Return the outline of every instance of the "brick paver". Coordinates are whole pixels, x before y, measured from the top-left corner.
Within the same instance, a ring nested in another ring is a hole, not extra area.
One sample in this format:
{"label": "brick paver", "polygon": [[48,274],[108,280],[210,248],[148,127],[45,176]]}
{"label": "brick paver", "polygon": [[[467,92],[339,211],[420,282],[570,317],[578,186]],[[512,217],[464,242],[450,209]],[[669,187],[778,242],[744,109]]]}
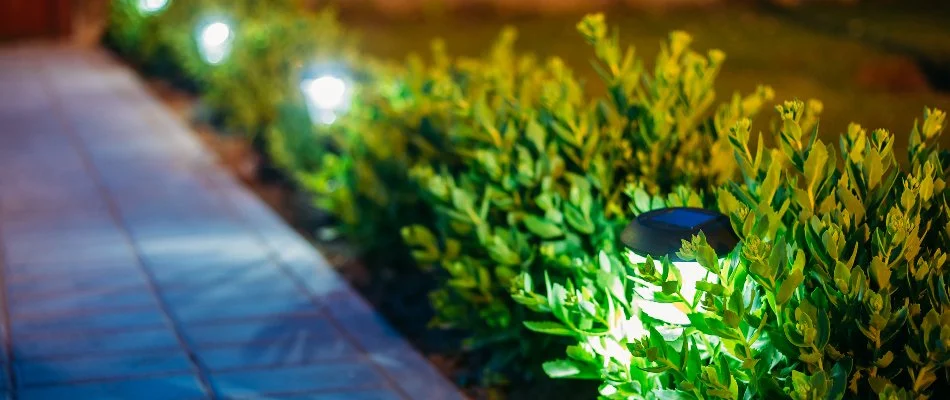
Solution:
{"label": "brick paver", "polygon": [[460,393],[402,339],[329,267],[323,257],[264,205],[217,165],[184,125],[148,94],[133,73],[101,52],[48,45],[0,48],[0,258],[3,294],[0,358],[0,394],[19,399],[202,399],[206,398],[355,399],[457,399]]}

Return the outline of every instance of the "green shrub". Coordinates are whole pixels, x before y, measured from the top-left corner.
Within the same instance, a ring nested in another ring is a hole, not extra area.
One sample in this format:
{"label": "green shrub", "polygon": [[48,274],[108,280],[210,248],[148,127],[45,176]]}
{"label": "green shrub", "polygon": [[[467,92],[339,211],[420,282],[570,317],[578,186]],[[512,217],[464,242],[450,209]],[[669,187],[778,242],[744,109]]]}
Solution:
{"label": "green shrub", "polygon": [[[488,62],[474,65],[469,71],[487,76],[489,85],[477,90],[459,84],[449,93],[456,93],[453,132],[448,135],[464,164],[460,169],[439,163],[417,166],[412,170],[438,217],[434,226],[415,225],[402,231],[420,265],[432,265],[445,283],[430,296],[437,313],[435,324],[472,332],[469,349],[486,349],[491,356],[487,370],[509,376],[529,375],[536,360],[549,356],[556,342],[525,329],[523,323],[545,309],[540,298],[519,291],[524,285],[588,269],[599,250],[616,251],[617,234],[628,208],[652,207],[648,193],[667,193],[677,188],[675,202],[701,206],[715,187],[733,176],[726,129],[740,119],[754,114],[772,95],[767,87],[746,98],[738,97],[714,109],[713,83],[724,56],[716,50],[704,56],[689,49],[689,35],[674,32],[659,54],[653,73],[646,70],[630,48],[624,51],[614,36],[609,36],[602,16],[589,16],[578,27],[593,47],[610,94],[608,99],[591,98],[558,58],[536,67],[531,57],[515,57],[509,48],[514,35],[505,35]],[[632,202],[623,194],[627,191],[637,194]],[[528,326],[544,331],[543,324]]]}
{"label": "green shrub", "polygon": [[[335,14],[329,10],[317,13],[305,9],[292,0],[262,2],[245,0],[235,2],[215,0],[185,1],[171,1],[165,10],[154,15],[140,16],[131,1],[120,0],[114,8],[139,16],[148,27],[159,27],[132,41],[132,45],[157,42],[157,46],[167,49],[187,78],[197,83],[204,102],[229,129],[253,135],[261,132],[276,119],[279,105],[290,100],[298,88],[299,71],[304,64],[328,58],[346,59],[351,52],[353,41],[336,21]],[[217,65],[209,65],[200,56],[196,38],[198,31],[211,18],[222,18],[232,25],[233,40],[230,52],[223,62]]]}
{"label": "green shrub", "polygon": [[397,234],[402,225],[431,219],[431,215],[417,200],[415,184],[408,179],[408,168],[422,158],[436,157],[439,152],[418,133],[425,122],[394,109],[399,103],[416,96],[398,88],[392,76],[398,76],[389,66],[376,64],[366,59],[351,63],[351,74],[361,77],[360,84],[355,87],[351,107],[331,125],[317,125],[312,122],[302,99],[284,105],[277,121],[268,131],[269,151],[276,163],[289,172],[300,187],[311,194],[315,206],[334,215],[339,223],[334,227],[335,235],[341,235],[354,243],[366,257],[374,256],[396,265],[409,263],[408,254]]}
{"label": "green shrub", "polygon": [[[737,122],[729,137],[743,178],[718,191],[718,207],[729,215],[743,243],[721,264],[701,236],[684,245],[680,255],[698,260],[716,279],[696,286],[702,296],[683,300],[673,265],[665,260],[657,269],[652,260],[642,263],[620,262],[616,254],[602,252],[598,272],[578,273],[560,282],[548,282],[545,288],[525,286],[527,293],[544,292],[545,308],[560,322],[543,324],[544,332],[571,338],[575,343],[567,348],[567,358],[544,364],[549,376],[600,380],[603,398],[771,398],[818,399],[842,397],[920,399],[948,390],[946,332],[950,332],[944,315],[948,306],[945,263],[950,236],[950,193],[946,185],[948,153],[936,147],[945,114],[929,109],[910,135],[909,165],[903,168],[893,152],[894,136],[880,129],[869,134],[855,124],[841,137],[839,161],[833,146],[818,140],[814,114],[799,101],[777,107],[782,120],[772,148],[762,141],[754,154],[749,148],[749,120]],[[679,303],[688,314],[690,324],[675,329],[638,311],[638,287],[660,287],[659,300]]]}
{"label": "green shrub", "polygon": [[[688,34],[673,32],[650,69],[609,33],[601,15],[588,16],[577,27],[592,48],[608,94],[594,97],[559,59],[544,61],[514,52],[515,31],[506,31],[485,57],[453,58],[435,41],[430,61],[411,56],[405,63],[383,63],[358,55],[332,13],[307,14],[294,0],[270,2],[173,1],[162,14],[143,18],[128,0],[117,0],[110,33],[119,48],[144,60],[167,48],[182,71],[201,85],[206,101],[236,129],[249,133],[267,132],[268,154],[323,208],[339,218],[338,230],[376,260],[411,257],[441,284],[430,296],[436,315],[433,325],[470,332],[465,350],[486,358],[482,379],[529,378],[540,363],[549,377],[596,380],[603,398],[722,399],[779,398],[929,398],[949,392],[950,303],[945,266],[950,240],[950,191],[945,182],[950,155],[936,146],[946,116],[930,109],[911,133],[907,161],[894,156],[894,137],[883,131],[867,133],[855,124],[841,138],[837,151],[817,138],[819,102],[781,104],[772,139],[760,137],[752,147],[749,119],[773,98],[767,86],[715,106],[714,82],[725,55],[715,50],[702,54],[691,50]],[[732,254],[715,254],[701,235],[684,244],[679,256],[697,261],[710,275],[691,297],[678,267],[668,260],[634,259],[618,244],[619,230],[636,214],[670,205],[716,208],[729,216],[742,242]],[[350,109],[332,125],[314,126],[299,95],[300,72],[308,62],[345,63],[358,83]],[[202,17],[217,13],[233,18],[237,36],[229,60],[212,68],[199,58],[193,35]],[[674,304],[690,323],[677,326],[642,311],[645,300]]]}
{"label": "green shrub", "polygon": [[203,100],[218,112],[228,115],[229,128],[254,135],[263,131],[276,119],[280,105],[296,98],[299,88],[301,70],[309,64],[333,60],[340,63],[352,58],[353,41],[336,21],[335,13],[329,10],[318,13],[301,10],[268,7],[242,19],[239,28],[238,39],[228,60],[207,75]]}

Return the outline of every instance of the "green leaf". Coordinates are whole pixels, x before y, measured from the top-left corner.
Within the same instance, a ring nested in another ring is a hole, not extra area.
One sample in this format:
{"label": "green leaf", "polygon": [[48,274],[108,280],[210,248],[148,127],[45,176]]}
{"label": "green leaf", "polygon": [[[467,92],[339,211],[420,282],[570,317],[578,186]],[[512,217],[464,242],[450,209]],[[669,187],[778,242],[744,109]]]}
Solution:
{"label": "green leaf", "polygon": [[536,332],[559,336],[575,336],[577,333],[566,326],[557,322],[545,321],[525,321],[524,324],[529,330]]}
{"label": "green leaf", "polygon": [[661,365],[660,366],[644,367],[639,367],[639,369],[650,373],[659,374],[667,371],[671,369],[669,366]]}
{"label": "green leaf", "polygon": [[529,140],[534,146],[537,152],[542,153],[545,151],[546,136],[546,132],[536,120],[533,119],[529,121],[526,130],[526,136]]}
{"label": "green leaf", "polygon": [[796,289],[798,289],[804,279],[803,271],[800,269],[794,269],[782,283],[776,295],[776,301],[779,306],[783,305],[790,300]]}
{"label": "green leaf", "polygon": [[642,212],[651,211],[650,202],[650,197],[644,189],[640,188],[636,188],[633,193],[633,197],[634,203],[633,203],[638,211]]}
{"label": "green leaf", "polygon": [[884,171],[884,168],[881,157],[877,151],[873,149],[867,153],[867,158],[863,164],[867,172],[867,187],[869,191],[878,186],[882,179]]}
{"label": "green leaf", "polygon": [[564,214],[565,218],[569,225],[580,233],[591,234],[594,232],[594,226],[591,220],[577,208],[569,204],[565,204]]}
{"label": "green leaf", "polygon": [[781,163],[772,163],[768,170],[765,178],[759,188],[759,194],[761,203],[765,205],[770,205],[779,187],[782,168]]}
{"label": "green leaf", "polygon": [[839,400],[845,397],[848,384],[848,379],[851,374],[852,366],[853,362],[851,358],[846,357],[836,362],[831,372],[832,385],[825,398],[831,400]]}
{"label": "green leaf", "polygon": [[653,392],[653,394],[657,400],[696,400],[697,398],[692,394],[688,392],[676,390],[657,390]]}
{"label": "green leaf", "polygon": [[722,317],[726,325],[732,328],[738,328],[740,320],[739,316],[735,312],[731,310],[724,310]]}
{"label": "green leaf", "polygon": [[712,283],[703,281],[697,281],[696,284],[696,289],[700,291],[706,292],[716,296],[722,296],[725,290],[725,288],[721,285],[716,283]]}
{"label": "green leaf", "polygon": [[736,330],[728,326],[719,320],[710,318],[706,318],[706,323],[709,329],[713,335],[726,339],[736,340],[740,340],[741,338]]}
{"label": "green leaf", "polygon": [[707,243],[704,235],[700,231],[699,237],[701,240],[700,245],[695,248],[694,256],[701,266],[707,270],[715,274],[720,274],[720,267],[718,258],[713,248]]}
{"label": "green leaf", "polygon": [[670,280],[672,281],[667,281],[662,283],[661,288],[663,294],[671,295],[677,293],[680,288],[680,281]]}
{"label": "green leaf", "polygon": [[817,189],[824,178],[824,173],[826,164],[829,158],[827,149],[823,145],[819,144],[810,151],[804,165],[804,173],[806,178],[808,191],[812,198],[813,198]]}
{"label": "green leaf", "polygon": [[468,212],[469,211],[474,212],[474,203],[470,195],[465,191],[460,189],[452,190],[452,198],[453,204],[455,208],[464,212]]}
{"label": "green leaf", "polygon": [[878,255],[871,259],[870,268],[871,276],[878,288],[882,291],[890,287],[891,269],[889,265],[884,260],[882,256]]}
{"label": "green leaf", "polygon": [[838,261],[835,265],[834,274],[834,280],[837,287],[843,294],[848,295],[851,291],[850,285],[851,277],[851,272],[849,268],[842,262]]}
{"label": "green leaf", "polygon": [[562,378],[575,377],[581,374],[581,369],[574,361],[561,359],[563,360],[556,360],[545,362],[543,364],[543,369],[548,376],[552,378]]}
{"label": "green leaf", "polygon": [[528,215],[524,217],[523,221],[528,230],[544,239],[552,239],[563,235],[563,231],[555,224],[545,219],[532,215]]}

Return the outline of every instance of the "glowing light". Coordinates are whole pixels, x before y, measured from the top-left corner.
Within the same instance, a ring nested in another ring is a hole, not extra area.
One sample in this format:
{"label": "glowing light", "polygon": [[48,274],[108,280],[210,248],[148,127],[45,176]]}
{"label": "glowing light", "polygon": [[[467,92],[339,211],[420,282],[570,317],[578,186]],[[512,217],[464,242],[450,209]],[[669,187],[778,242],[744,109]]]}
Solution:
{"label": "glowing light", "polygon": [[138,0],[138,7],[141,12],[147,14],[153,14],[158,12],[162,10],[166,7],[170,0]]}
{"label": "glowing light", "polygon": [[301,82],[301,90],[305,98],[311,118],[313,122],[328,125],[334,123],[337,119],[340,113],[346,110],[349,106],[350,91],[347,82],[342,78],[337,76],[326,74],[313,79],[306,79]]}
{"label": "glowing light", "polygon": [[[690,322],[685,312],[677,304],[663,303],[652,301],[656,288],[644,287],[640,286],[636,291],[641,300],[637,301],[642,312],[653,318],[672,324],[683,325],[688,325]],[[696,284],[701,281],[715,282],[719,279],[703,267],[697,262],[672,262],[673,266],[679,271],[681,278],[681,287],[680,292],[687,301],[693,301],[697,293]],[[628,251],[627,255],[630,263],[641,264],[646,262],[646,258]],[[659,271],[662,267],[662,263],[654,259],[655,267]],[[724,261],[720,259],[720,264]]]}
{"label": "glowing light", "polygon": [[232,29],[227,23],[220,21],[217,21],[206,24],[199,32],[199,49],[205,61],[211,64],[218,64],[224,60],[230,52],[233,35]]}
{"label": "glowing light", "polygon": [[201,39],[204,45],[211,47],[221,46],[227,42],[231,35],[231,31],[229,26],[222,22],[216,22],[206,26],[202,33]]}
{"label": "glowing light", "polygon": [[318,107],[324,109],[337,109],[343,105],[346,92],[346,84],[342,79],[331,76],[323,76],[316,79],[306,81],[304,84],[304,91],[306,96]]}

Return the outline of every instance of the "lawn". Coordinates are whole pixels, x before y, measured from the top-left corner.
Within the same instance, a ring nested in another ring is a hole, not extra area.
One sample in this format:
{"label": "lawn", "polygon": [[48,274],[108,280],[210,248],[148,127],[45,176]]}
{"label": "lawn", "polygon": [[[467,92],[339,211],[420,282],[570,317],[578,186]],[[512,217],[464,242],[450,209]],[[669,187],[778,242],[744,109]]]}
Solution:
{"label": "lawn", "polygon": [[[779,100],[816,98],[823,101],[822,137],[834,140],[853,120],[868,128],[885,128],[897,134],[899,147],[904,147],[911,125],[927,105],[950,111],[950,94],[937,92],[923,85],[890,88],[878,81],[906,80],[906,69],[881,67],[889,65],[910,65],[908,60],[863,41],[860,36],[833,33],[793,22],[777,15],[739,7],[721,7],[704,10],[653,12],[617,10],[607,12],[608,20],[619,29],[622,40],[637,47],[638,54],[650,63],[668,32],[676,29],[688,31],[694,36],[696,49],[720,48],[729,56],[718,81],[719,97],[724,99],[736,90],[748,93],[759,83],[772,85]],[[559,56],[591,82],[592,89],[601,91],[596,75],[588,63],[593,53],[573,28],[580,16],[501,18],[462,18],[457,16],[410,22],[351,22],[362,36],[363,50],[386,58],[401,58],[410,52],[427,52],[431,37],[443,37],[452,53],[463,55],[482,54],[503,26],[510,25],[519,29],[519,48],[542,57]],[[850,24],[886,34],[892,33],[904,43],[940,52],[950,47],[950,24],[939,24],[941,17],[927,11],[873,7],[846,8],[826,7],[803,9],[825,23],[840,22],[848,18]],[[758,119],[756,126],[765,129],[773,115]],[[869,74],[875,78],[873,83],[861,78]],[[950,143],[948,134],[943,143]]]}

